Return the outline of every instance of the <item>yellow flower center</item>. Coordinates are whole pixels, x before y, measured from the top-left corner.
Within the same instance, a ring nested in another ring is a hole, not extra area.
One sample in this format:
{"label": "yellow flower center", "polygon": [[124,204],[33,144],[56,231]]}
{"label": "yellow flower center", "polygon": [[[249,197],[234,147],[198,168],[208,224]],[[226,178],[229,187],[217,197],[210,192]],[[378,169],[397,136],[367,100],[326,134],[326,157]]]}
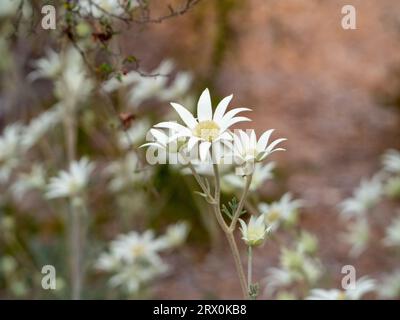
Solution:
{"label": "yellow flower center", "polygon": [[217,138],[219,134],[220,128],[217,123],[211,120],[206,120],[208,121],[203,121],[198,123],[196,127],[194,128],[193,133],[197,137],[207,141],[211,142]]}
{"label": "yellow flower center", "polygon": [[346,298],[346,293],[343,291],[341,291],[338,295],[337,300],[346,300],[347,296]]}
{"label": "yellow flower center", "polygon": [[271,210],[266,217],[266,220],[270,223],[274,222],[280,218],[280,212],[277,210]]}
{"label": "yellow flower center", "polygon": [[131,250],[132,250],[132,252],[133,256],[137,257],[143,255],[145,252],[145,246],[141,244],[137,244],[133,246]]}

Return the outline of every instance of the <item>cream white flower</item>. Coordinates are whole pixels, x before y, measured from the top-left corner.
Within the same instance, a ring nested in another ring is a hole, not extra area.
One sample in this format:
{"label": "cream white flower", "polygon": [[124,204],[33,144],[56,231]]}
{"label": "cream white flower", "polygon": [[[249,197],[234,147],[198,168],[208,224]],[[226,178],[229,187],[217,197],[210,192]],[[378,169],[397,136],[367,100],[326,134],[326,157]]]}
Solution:
{"label": "cream white flower", "polygon": [[235,134],[233,135],[234,141],[233,147],[234,151],[233,154],[236,164],[241,165],[248,162],[257,162],[262,161],[270,154],[276,151],[283,151],[286,149],[280,148],[275,148],[278,144],[288,139],[283,138],[275,140],[268,144],[271,135],[274,129],[269,130],[264,132],[260,137],[258,141],[254,130],[249,131],[246,132],[242,130],[235,130]]}
{"label": "cream white flower", "polygon": [[45,57],[39,59],[34,62],[33,65],[36,69],[28,75],[28,79],[32,81],[41,78],[55,78],[61,71],[63,66],[61,57],[58,53],[51,49],[48,49]]}
{"label": "cream white flower", "polygon": [[[255,191],[259,189],[266,181],[273,178],[273,170],[276,166],[274,162],[270,162],[266,164],[256,163],[254,167],[253,175],[251,183],[249,189],[251,191]],[[223,191],[228,193],[237,190],[243,190],[246,182],[241,175],[239,175],[236,173],[230,173],[232,174],[227,174],[222,177],[221,182],[221,187]]]}
{"label": "cream white flower", "polygon": [[392,299],[399,298],[400,296],[400,269],[398,269],[389,274],[385,274],[382,278],[379,284],[378,289],[378,293],[381,298],[388,299]]}
{"label": "cream white flower", "polygon": [[344,290],[332,289],[328,290],[322,289],[315,289],[311,290],[310,296],[306,299],[311,300],[357,300],[361,299],[363,295],[370,292],[375,291],[376,287],[376,281],[365,276],[361,278],[356,281],[354,289],[350,288]]}
{"label": "cream white flower", "polygon": [[291,193],[287,193],[282,196],[280,200],[270,204],[264,203],[260,203],[258,207],[260,212],[264,215],[265,223],[270,226],[272,231],[276,230],[281,222],[294,222],[297,216],[297,210],[303,206],[303,200],[293,200]]}
{"label": "cream white flower", "polygon": [[30,121],[30,122],[24,129],[24,133],[21,142],[24,147],[28,149],[34,145],[52,128],[61,120],[59,107],[56,105],[51,109],[47,111],[43,112],[38,116]]}
{"label": "cream white flower", "polygon": [[0,183],[4,183],[8,180],[13,169],[18,165],[19,161],[19,156],[22,151],[24,151],[21,141],[24,132],[24,128],[21,124],[17,123],[13,123],[4,128],[2,135],[0,137]]}
{"label": "cream white flower", "polygon": [[289,270],[278,268],[268,268],[267,270],[267,274],[263,281],[266,284],[265,289],[265,294],[268,295],[272,294],[279,288],[284,287],[289,285],[295,280],[292,275],[292,274]]}
{"label": "cream white flower", "polygon": [[348,225],[348,231],[341,236],[345,242],[351,246],[349,254],[352,257],[357,257],[364,252],[368,245],[370,235],[370,231],[367,219],[360,218],[353,222]]}
{"label": "cream white flower", "polygon": [[390,246],[400,246],[400,216],[398,216],[393,219],[388,227],[387,226],[386,232],[386,236],[384,240],[385,245]]}
{"label": "cream white flower", "polygon": [[244,121],[250,121],[250,119],[243,117],[236,117],[234,116],[243,111],[251,110],[247,108],[235,108],[225,113],[229,103],[233,96],[228,96],[221,100],[213,114],[209,90],[205,88],[199,99],[197,106],[197,119],[182,105],[175,103],[170,103],[179,115],[186,126],[172,122],[161,122],[154,127],[170,129],[175,129],[178,133],[171,137],[172,140],[181,137],[188,137],[188,151],[191,151],[195,146],[199,146],[200,159],[204,162],[209,155],[210,148],[215,144],[232,140],[231,135],[228,130],[233,124]]}
{"label": "cream white flower", "polygon": [[131,148],[132,145],[137,145],[142,142],[145,141],[146,135],[151,126],[149,120],[145,118],[146,119],[138,120],[140,121],[135,121],[133,125],[127,130],[119,134],[119,146],[123,149],[127,150]]}
{"label": "cream white flower", "polygon": [[159,94],[160,99],[166,101],[170,101],[173,99],[182,99],[186,95],[190,88],[192,82],[193,76],[188,72],[179,72],[175,77],[173,83]]}
{"label": "cream white flower", "polygon": [[383,156],[383,160],[382,160],[385,172],[386,171],[392,173],[400,173],[400,151],[395,150],[391,149],[392,150],[387,150]]}
{"label": "cream white flower", "polygon": [[161,247],[170,248],[177,247],[183,244],[185,241],[189,232],[189,227],[188,223],[184,222],[179,222],[175,224],[168,226],[165,235],[159,238],[160,245]]}
{"label": "cream white flower", "polygon": [[128,153],[125,157],[120,160],[114,161],[107,166],[104,173],[112,178],[109,184],[109,189],[114,192],[120,191],[128,187],[133,187],[138,184],[141,184],[149,179],[151,172],[149,169],[139,170],[139,161],[138,157],[136,153],[132,151]]}
{"label": "cream white flower", "polygon": [[69,171],[62,171],[55,177],[51,178],[47,188],[46,198],[50,198],[71,197],[79,196],[83,192],[87,185],[89,181],[89,177],[92,172],[94,168],[94,164],[86,158],[82,158],[81,160],[72,162],[69,167]]}
{"label": "cream white flower", "polygon": [[256,246],[261,245],[264,241],[266,234],[268,230],[264,223],[264,218],[261,214],[259,217],[251,216],[249,221],[247,225],[242,219],[238,219],[241,225],[240,229],[242,234],[242,238],[248,246]]}
{"label": "cream white flower", "polygon": [[[129,0],[79,0],[79,11],[82,16],[91,16],[98,19],[104,16],[120,16],[124,15],[126,9],[128,9],[127,5]],[[134,0],[129,1],[130,7],[129,5],[129,10],[132,10],[139,5],[138,1]]]}
{"label": "cream white flower", "polygon": [[157,263],[161,262],[161,258],[159,257],[158,252],[162,249],[158,241],[156,241],[153,231],[148,230],[141,234],[133,231],[125,235],[120,235],[116,240],[111,243],[111,251],[121,260],[125,263],[131,264],[138,260],[144,259],[153,263]]}
{"label": "cream white flower", "polygon": [[32,166],[30,173],[25,173],[19,174],[17,179],[14,183],[11,189],[14,197],[18,200],[21,200],[25,194],[31,190],[41,190],[45,188],[46,184],[46,178],[43,165],[36,164]]}
{"label": "cream white flower", "polygon": [[385,194],[390,197],[395,198],[399,198],[400,196],[400,176],[393,176],[395,177],[390,177],[385,181],[384,190]]}
{"label": "cream white flower", "polygon": [[363,215],[377,203],[380,199],[383,191],[381,177],[377,175],[369,180],[362,180],[359,186],[355,190],[352,197],[345,200],[339,205],[341,209],[341,213],[343,217],[348,218],[355,216]]}

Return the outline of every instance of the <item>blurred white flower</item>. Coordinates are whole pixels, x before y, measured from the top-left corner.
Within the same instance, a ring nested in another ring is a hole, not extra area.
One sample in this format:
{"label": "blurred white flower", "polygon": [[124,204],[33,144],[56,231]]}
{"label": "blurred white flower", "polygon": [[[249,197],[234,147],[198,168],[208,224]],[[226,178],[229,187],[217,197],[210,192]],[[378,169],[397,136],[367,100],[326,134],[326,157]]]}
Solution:
{"label": "blurred white flower", "polygon": [[49,183],[47,187],[46,198],[72,197],[79,196],[84,190],[87,186],[89,181],[89,177],[92,172],[94,168],[94,164],[86,158],[83,158],[78,161],[75,161],[70,164],[68,171],[60,171],[58,176],[51,178]]}
{"label": "blurred white flower", "polygon": [[131,127],[127,130],[119,133],[119,146],[123,149],[127,150],[128,149],[132,146],[134,146],[144,141],[145,141],[146,135],[151,126],[149,120],[145,118],[146,119],[138,120],[140,121],[135,121]]}
{"label": "blurred white flower", "polygon": [[241,218],[239,221],[241,226],[240,230],[242,234],[242,238],[246,244],[246,245],[251,246],[257,246],[261,245],[264,241],[267,231],[268,233],[268,229],[264,222],[264,218],[261,214],[259,217],[251,216],[247,225]]}
{"label": "blurred white flower", "polygon": [[386,171],[392,173],[400,173],[400,151],[395,150],[391,149],[392,150],[387,150],[383,156],[383,160],[382,160],[385,172]]}
{"label": "blurred white flower", "polygon": [[21,143],[21,139],[23,135],[23,131],[24,127],[18,123],[13,123],[4,128],[2,135],[0,137],[0,183],[4,183],[8,180],[13,169],[18,165],[20,152],[23,151],[23,147]]}
{"label": "blurred white flower", "polygon": [[367,219],[360,218],[352,222],[349,222],[347,232],[342,235],[343,241],[352,247],[349,252],[350,257],[357,257],[362,254],[365,250],[367,248],[370,236],[370,230]]}
{"label": "blurred white flower", "polygon": [[106,167],[105,172],[106,175],[111,177],[111,180],[109,184],[109,189],[114,192],[120,191],[128,187],[133,187],[139,183],[141,184],[145,181],[147,181],[151,173],[151,172],[148,168],[141,170],[139,168],[139,161],[138,157],[135,152],[131,151],[124,158],[112,162]]}
{"label": "blurred white flower", "polygon": [[63,66],[62,61],[61,55],[51,49],[47,49],[46,56],[37,60],[33,64],[35,70],[31,72],[28,76],[29,80],[33,81],[40,78],[55,78],[61,71]]}
{"label": "blurred white flower", "polygon": [[270,154],[276,151],[283,151],[286,149],[280,148],[275,148],[278,144],[286,140],[285,138],[278,139],[273,141],[268,145],[269,140],[272,133],[275,129],[270,129],[261,135],[258,141],[254,130],[249,131],[251,132],[246,132],[242,130],[235,130],[235,134],[233,136],[234,140],[233,149],[233,154],[236,164],[240,165],[245,164],[248,162],[254,163],[255,162],[262,161]]}
{"label": "blurred white flower", "polygon": [[356,281],[355,288],[353,289],[349,288],[344,290],[332,289],[328,290],[322,289],[312,289],[310,295],[307,299],[310,300],[357,300],[361,299],[363,295],[370,292],[375,291],[376,287],[376,281],[365,276]]}
{"label": "blurred white flower", "polygon": [[186,95],[190,88],[192,81],[192,75],[188,72],[179,72],[175,77],[174,82],[173,80],[172,84],[159,94],[161,100],[168,101],[169,101],[173,99],[180,99],[184,97]]}
{"label": "blurred white flower", "polygon": [[36,164],[32,166],[30,173],[23,173],[19,174],[17,179],[14,183],[11,189],[13,195],[16,200],[21,200],[25,194],[31,190],[43,190],[46,185],[46,178],[44,168],[41,164]]}
{"label": "blurred white flower", "polygon": [[398,216],[393,219],[388,227],[387,226],[386,232],[386,236],[384,240],[384,244],[388,246],[400,246],[400,216]]}
{"label": "blurred white flower", "polygon": [[318,248],[318,240],[316,236],[308,232],[303,230],[300,235],[297,245],[297,251],[308,254],[314,254]]}
{"label": "blurred white flower", "polygon": [[282,196],[280,200],[270,204],[264,203],[260,203],[258,207],[260,212],[264,215],[265,223],[270,226],[272,231],[276,230],[280,224],[280,223],[285,222],[294,223],[297,217],[298,209],[303,206],[303,200],[296,200],[292,199],[292,195],[289,193],[287,193]]}
{"label": "blurred white flower", "polygon": [[60,107],[56,106],[51,109],[42,113],[38,116],[30,121],[30,123],[24,128],[24,132],[21,143],[27,148],[31,148],[35,144],[47,133],[49,129],[53,128],[61,120],[59,108]]}
{"label": "blurred white flower", "polygon": [[144,101],[151,98],[159,98],[160,95],[164,90],[167,85],[168,81],[168,76],[172,71],[174,65],[171,60],[166,60],[161,63],[159,67],[155,69],[150,72],[150,76],[144,76],[140,77],[134,86],[130,90],[128,94],[128,99],[131,106],[137,107]]}
{"label": "blurred white flower", "polygon": [[[137,0],[81,0],[79,2],[79,13],[83,16],[91,16],[98,19],[102,17],[116,16],[120,16],[124,15],[125,11],[132,10],[140,5]],[[127,6],[129,2],[129,7]]]}
{"label": "blurred white flower", "polygon": [[291,284],[294,280],[292,276],[292,274],[289,270],[281,268],[268,268],[267,270],[267,274],[263,281],[266,285],[265,290],[265,294],[268,295],[272,294],[279,288],[287,286]]}
{"label": "blurred white flower", "polygon": [[140,292],[140,289],[158,276],[164,273],[168,270],[168,266],[164,263],[159,255],[160,252],[181,245],[187,237],[188,227],[183,221],[172,226],[168,227],[166,234],[156,238],[152,231],[148,230],[141,234],[136,232],[132,232],[119,236],[109,244],[109,252],[102,253],[95,264],[96,268],[103,271],[112,272],[113,274],[110,279],[110,285],[114,287],[121,287],[126,290],[129,294],[136,294]]}
{"label": "blurred white flower", "polygon": [[378,289],[378,293],[381,298],[386,299],[392,299],[399,298],[400,296],[400,269],[389,274],[385,274],[382,278],[379,284]]}
{"label": "blurred white flower", "polygon": [[6,0],[1,0],[0,3],[0,19],[3,18],[12,16],[16,14],[21,4],[22,6],[22,11],[21,11],[23,18],[28,18],[32,13],[32,9],[29,2],[27,1]]}
{"label": "blurred white flower", "polygon": [[400,176],[396,176],[392,177],[389,177],[385,182],[384,187],[384,191],[387,196],[394,198],[399,198],[400,196]]}
{"label": "blurred white flower", "polygon": [[[253,175],[249,190],[254,191],[258,190],[266,181],[273,178],[273,174],[272,172],[275,167],[275,162],[270,162],[266,164],[256,163],[254,167]],[[242,190],[245,186],[245,180],[242,176],[235,173],[230,173],[232,174],[227,174],[222,177],[221,182],[221,187],[223,191],[228,193],[237,190]]]}
{"label": "blurred white flower", "polygon": [[[209,155],[209,150],[215,144],[221,144],[222,142],[232,140],[231,134],[227,131],[229,127],[236,123],[244,121],[250,121],[250,119],[243,117],[235,117],[239,112],[251,110],[247,108],[237,108],[225,113],[229,103],[232,99],[232,95],[228,96],[221,100],[213,114],[210,95],[208,89],[205,89],[199,99],[197,107],[197,119],[182,105],[175,103],[170,103],[182,119],[186,126],[173,122],[163,122],[156,125],[155,127],[175,130],[179,132],[169,139],[173,140],[182,137],[186,137],[189,139],[187,148],[189,152],[196,146],[199,145],[200,160],[205,161]],[[219,159],[219,155],[216,155],[216,159]]]}
{"label": "blurred white flower", "polygon": [[74,111],[79,103],[83,102],[90,94],[94,86],[92,80],[89,78],[85,64],[81,55],[75,48],[71,47],[62,53],[61,62],[62,60],[62,70],[55,83],[55,95],[61,100],[66,112]]}
{"label": "blurred white flower", "polygon": [[368,180],[362,180],[359,186],[355,190],[352,197],[344,200],[339,206],[341,209],[341,213],[343,217],[348,218],[365,214],[368,210],[372,208],[381,198],[383,190],[382,185],[381,177],[379,175],[375,175],[372,179]]}
{"label": "blurred white flower", "polygon": [[189,227],[188,223],[184,222],[178,222],[178,223],[168,226],[165,235],[159,238],[160,245],[161,247],[170,248],[177,247],[183,244],[185,241],[189,232]]}

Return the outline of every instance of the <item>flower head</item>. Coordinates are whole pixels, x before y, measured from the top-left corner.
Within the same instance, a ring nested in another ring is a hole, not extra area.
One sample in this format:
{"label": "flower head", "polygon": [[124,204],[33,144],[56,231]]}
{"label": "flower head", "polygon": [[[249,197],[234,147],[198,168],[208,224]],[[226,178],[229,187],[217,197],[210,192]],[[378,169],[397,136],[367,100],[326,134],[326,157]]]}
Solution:
{"label": "flower head", "polygon": [[297,210],[303,206],[303,200],[296,200],[292,199],[292,195],[289,193],[287,193],[282,196],[280,200],[270,204],[264,203],[260,203],[259,208],[260,212],[264,215],[265,223],[270,226],[272,230],[276,230],[281,222],[294,222],[297,216]]}
{"label": "flower head", "polygon": [[227,107],[233,96],[231,95],[226,97],[218,104],[213,114],[210,94],[208,89],[205,89],[199,99],[197,106],[197,118],[194,117],[186,108],[179,104],[175,103],[171,103],[171,105],[179,115],[186,126],[172,122],[163,122],[154,126],[159,128],[174,129],[177,133],[170,138],[172,140],[182,137],[188,138],[188,151],[192,150],[194,146],[199,146],[200,159],[203,161],[209,156],[210,149],[214,144],[232,140],[231,134],[228,131],[229,127],[236,123],[243,121],[250,121],[250,119],[243,117],[236,117],[237,113],[251,110],[247,108],[236,108],[226,112]]}
{"label": "flower head", "polygon": [[382,160],[385,172],[386,171],[392,173],[400,173],[400,152],[392,149],[393,150],[387,150],[383,156],[383,160]]}
{"label": "flower head", "polygon": [[268,145],[269,140],[272,133],[275,129],[270,129],[262,134],[258,141],[254,130],[249,131],[251,132],[246,132],[242,130],[237,130],[233,136],[234,140],[234,144],[233,146],[234,150],[233,154],[236,161],[239,165],[249,162],[258,162],[263,160],[270,154],[276,151],[283,151],[286,149],[280,148],[275,148],[278,144],[286,140],[285,138],[278,139],[273,141]]}
{"label": "flower head", "polygon": [[69,171],[61,171],[57,176],[50,179],[50,182],[47,187],[48,190],[45,197],[49,198],[72,197],[79,196],[83,192],[87,185],[89,180],[89,177],[94,168],[94,164],[86,158],[82,158],[81,160],[72,162],[69,167]]}
{"label": "flower head", "polygon": [[253,216],[252,215],[247,225],[242,219],[238,219],[241,225],[240,229],[242,234],[242,238],[248,246],[256,246],[261,245],[264,241],[266,234],[268,230],[264,223],[264,219],[262,215],[258,217]]}
{"label": "flower head", "polygon": [[328,290],[322,289],[315,289],[311,290],[311,295],[306,299],[311,300],[359,300],[363,295],[376,289],[376,284],[375,280],[371,279],[365,276],[356,281],[354,289],[350,287],[344,290],[332,289]]}
{"label": "flower head", "polygon": [[399,246],[400,248],[400,216],[397,216],[397,217],[393,219],[390,225],[386,230],[386,236],[384,240],[384,243],[388,246]]}
{"label": "flower head", "polygon": [[362,180],[358,188],[354,191],[353,196],[349,198],[344,200],[340,205],[342,215],[346,218],[358,215],[363,215],[370,209],[380,200],[382,193],[382,182],[380,176],[376,175],[372,179],[368,180]]}

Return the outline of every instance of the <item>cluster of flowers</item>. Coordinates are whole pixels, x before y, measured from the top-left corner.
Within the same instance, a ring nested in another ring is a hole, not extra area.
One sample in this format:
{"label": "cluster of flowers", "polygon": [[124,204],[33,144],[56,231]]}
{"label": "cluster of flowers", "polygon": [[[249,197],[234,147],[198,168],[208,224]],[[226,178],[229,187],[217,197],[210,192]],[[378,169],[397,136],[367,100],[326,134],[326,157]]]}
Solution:
{"label": "cluster of flowers", "polygon": [[173,249],[183,244],[187,236],[189,229],[187,224],[184,221],[168,227],[165,234],[155,238],[154,231],[148,230],[141,234],[134,232],[119,236],[110,243],[108,252],[101,254],[97,261],[96,266],[99,270],[114,274],[110,279],[110,285],[114,287],[122,287],[129,295],[134,295],[143,290],[150,281],[167,272],[168,267],[160,257],[160,253]]}
{"label": "cluster of flowers", "polygon": [[[354,191],[353,196],[345,200],[340,204],[341,216],[347,223],[349,221],[348,230],[342,237],[346,243],[350,245],[350,256],[357,257],[367,249],[371,239],[369,218],[373,212],[374,207],[385,198],[400,199],[400,152],[395,150],[387,150],[382,157],[382,169],[369,180],[364,179]],[[394,298],[400,296],[400,285],[399,270],[395,270],[393,273],[384,275],[379,287],[378,294],[384,298]],[[400,217],[398,213],[388,225],[385,231],[385,238],[381,241],[384,246],[400,248]]]}

